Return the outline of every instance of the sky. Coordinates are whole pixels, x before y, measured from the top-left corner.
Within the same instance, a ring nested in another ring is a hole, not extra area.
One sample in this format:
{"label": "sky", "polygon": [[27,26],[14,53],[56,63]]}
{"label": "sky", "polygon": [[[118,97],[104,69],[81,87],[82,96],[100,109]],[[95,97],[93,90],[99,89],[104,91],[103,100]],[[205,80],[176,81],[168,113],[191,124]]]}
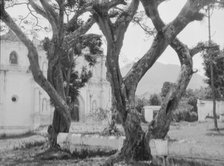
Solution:
{"label": "sky", "polygon": [[[138,27],[132,25],[127,32],[122,51],[126,58],[123,59],[135,60],[142,56],[149,48],[149,46],[152,42],[152,38],[147,40],[146,40],[144,36],[144,32]],[[194,46],[199,42],[208,40],[208,30],[207,26],[208,26],[207,18],[204,18],[204,20],[199,22],[197,21],[191,23],[177,36],[181,41],[188,45],[189,49]],[[223,22],[224,14],[224,10],[220,10],[218,11],[214,11],[211,20],[211,29],[212,39],[219,44],[223,49],[224,45],[224,20]],[[183,6],[186,0],[174,0],[163,3],[159,8],[159,10],[161,17],[165,23],[168,23],[174,19],[177,15]],[[161,56],[158,60],[159,62],[167,64],[178,64],[179,66],[179,61],[177,56],[175,52],[171,47],[168,47]],[[194,68],[199,70],[198,74],[203,74],[203,69],[202,62],[203,60],[199,54],[194,57]]]}
{"label": "sky", "polygon": [[[144,31],[137,25],[131,24],[126,32],[123,47],[121,51],[120,61],[120,65],[123,66],[128,63],[136,61],[144,55],[150,47],[153,39],[153,37],[147,38]],[[177,37],[190,48],[194,46],[199,42],[208,40],[208,30],[207,26],[208,26],[207,18],[204,18],[204,20],[199,22],[193,22],[188,25]],[[214,10],[211,19],[211,28],[212,40],[219,44],[222,49],[224,46],[224,20],[223,22],[224,15],[224,10]],[[159,7],[159,12],[161,17],[165,23],[169,23],[171,21],[176,17],[183,6],[187,0],[170,0],[161,4]],[[171,47],[168,47],[161,56],[158,60],[158,62],[166,64],[178,64],[179,66],[179,61],[177,56],[175,52]],[[194,69],[198,69],[198,74],[203,75],[204,71],[203,72],[202,59],[199,54],[194,57]],[[24,16],[26,12],[23,5],[23,11],[18,6],[16,11],[15,8],[7,10],[14,17],[19,14]],[[94,25],[90,32],[93,33],[101,33],[97,25]],[[105,42],[103,46],[106,54],[106,47]],[[140,5],[140,10],[144,10],[143,9]]]}

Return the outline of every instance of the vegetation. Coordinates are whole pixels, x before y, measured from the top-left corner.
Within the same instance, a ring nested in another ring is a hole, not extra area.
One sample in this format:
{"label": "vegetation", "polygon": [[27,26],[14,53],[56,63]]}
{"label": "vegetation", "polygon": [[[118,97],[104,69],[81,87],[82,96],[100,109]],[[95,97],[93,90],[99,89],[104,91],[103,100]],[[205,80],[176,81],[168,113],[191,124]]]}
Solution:
{"label": "vegetation", "polygon": [[[126,138],[120,151],[106,161],[105,165],[111,165],[122,160],[128,161],[151,160],[152,158],[149,143],[150,138],[164,138],[167,134],[172,119],[172,115],[185,91],[193,74],[193,69],[192,57],[204,48],[201,44],[191,49],[190,49],[176,37],[190,22],[202,20],[204,15],[201,11],[206,6],[215,1],[188,0],[180,12],[174,20],[167,24],[163,22],[158,11],[158,7],[166,0],[133,0],[129,3],[123,0],[103,1],[73,1],[55,0],[53,4],[48,1],[40,0],[40,5],[33,1],[29,1],[34,10],[45,18],[50,22],[53,33],[52,39],[48,40],[46,48],[49,60],[48,71],[48,78],[46,79],[40,70],[38,62],[38,54],[33,44],[15,23],[5,9],[5,0],[0,0],[0,19],[4,21],[16,34],[26,46],[29,52],[28,56],[30,61],[31,68],[35,81],[48,93],[56,107],[53,124],[53,127],[49,129],[54,145],[58,132],[68,132],[71,120],[70,115],[70,107],[65,94],[70,91],[63,87],[63,83],[69,78],[72,65],[68,65],[70,61],[72,53],[79,53],[82,47],[78,41],[96,21],[107,41],[107,53],[106,62],[108,79],[112,88],[113,104],[118,112],[119,118],[124,129]],[[140,122],[139,113],[135,108],[135,92],[138,84],[144,75],[153,65],[163,52],[169,45],[177,52],[181,66],[181,70],[175,86],[170,88],[164,97],[160,110],[152,123],[150,123],[146,132],[142,128]],[[152,44],[139,61],[135,63],[128,73],[122,77],[118,60],[127,28],[134,17],[137,11],[140,1],[144,7],[146,18],[151,20],[156,30]],[[71,20],[67,22],[64,21],[65,12],[67,7],[75,9],[75,13]],[[78,16],[87,11],[91,12],[92,16],[88,21],[84,23],[79,21]],[[67,71],[66,76],[66,80],[64,80],[63,71]],[[68,70],[63,70],[64,66]],[[70,83],[70,79],[67,85]]]}
{"label": "vegetation", "polygon": [[161,101],[160,96],[156,94],[152,94],[150,97],[149,101],[150,105],[158,106],[161,105]]}
{"label": "vegetation", "polygon": [[[205,74],[207,77],[208,78],[204,81],[211,87],[211,81],[211,65],[213,65],[213,76],[215,91],[215,95],[216,99],[219,99],[224,97],[224,57],[222,57],[224,54],[224,50],[220,50],[218,45],[214,43],[212,43],[209,49],[206,50],[203,55],[204,61],[203,65],[204,63]],[[222,58],[219,58],[220,57]]]}

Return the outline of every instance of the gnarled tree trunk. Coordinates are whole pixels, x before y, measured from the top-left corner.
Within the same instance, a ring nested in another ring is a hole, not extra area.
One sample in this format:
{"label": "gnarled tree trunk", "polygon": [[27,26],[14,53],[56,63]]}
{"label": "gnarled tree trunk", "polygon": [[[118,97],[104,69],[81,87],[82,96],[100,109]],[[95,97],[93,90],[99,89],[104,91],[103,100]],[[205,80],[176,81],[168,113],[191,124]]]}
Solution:
{"label": "gnarled tree trunk", "polygon": [[135,87],[134,85],[132,91],[128,91],[127,87],[123,81],[119,68],[113,67],[116,66],[116,62],[109,58],[112,58],[118,56],[120,47],[118,47],[114,44],[108,43],[107,60],[107,65],[108,73],[108,78],[112,88],[112,92],[114,99],[115,106],[118,111],[120,119],[125,132],[126,137],[123,143],[123,146],[120,152],[113,156],[107,161],[105,165],[111,165],[115,162],[117,162],[121,160],[125,160],[129,162],[132,161],[146,160],[149,161],[152,159],[151,153],[149,145],[149,139],[146,134],[142,129],[140,119],[139,113],[135,108]]}
{"label": "gnarled tree trunk", "polygon": [[[57,39],[53,38],[51,42],[48,43],[49,46],[46,51],[47,51],[48,57],[48,73],[47,78],[48,80],[53,86],[57,92],[63,99],[65,101],[66,101],[68,106],[70,106],[70,104],[66,97],[65,87],[63,85],[64,80],[62,72],[62,65],[60,62],[60,57],[64,56],[63,55],[59,55],[64,53],[63,49],[54,42],[52,41],[57,41]],[[61,116],[60,111],[61,108],[57,107],[53,101],[55,107],[52,124],[50,125],[48,129],[49,139],[51,147],[57,147],[57,137],[60,132],[69,132],[69,130],[71,123],[71,118],[68,120]],[[71,117],[70,111],[70,107],[68,113],[70,114],[67,116]]]}
{"label": "gnarled tree trunk", "polygon": [[178,78],[176,84],[176,86],[171,88],[162,104],[161,108],[158,113],[152,124],[151,125],[153,126],[149,126],[150,130],[152,129],[152,138],[157,138],[164,139],[167,134],[168,133],[170,124],[172,120],[172,112],[177,108],[178,104],[186,89],[190,81],[193,74],[193,68],[192,55],[190,54],[190,50],[182,43],[177,39],[173,39],[175,40],[171,43],[171,46],[177,53],[180,60],[181,66],[181,70]]}
{"label": "gnarled tree trunk", "polygon": [[[190,80],[193,73],[192,68],[192,60],[189,49],[175,38],[189,23],[195,20],[201,20],[204,15],[198,12],[209,2],[197,0],[194,1],[190,0],[187,1],[182,9],[175,19],[166,25],[162,21],[158,12],[158,6],[166,0],[141,0],[145,10],[146,15],[151,19],[157,31],[157,34],[150,48],[142,58],[137,62],[134,65],[126,75],[125,77],[121,77],[119,65],[118,61],[121,48],[123,43],[124,35],[130,22],[137,10],[139,0],[132,0],[132,1],[128,8],[118,16],[115,22],[111,22],[109,15],[109,9],[99,5],[94,8],[94,17],[107,40],[107,57],[106,61],[107,65],[107,71],[110,76],[110,81],[112,89],[112,93],[116,101],[116,106],[122,121],[122,124],[124,128],[126,137],[121,151],[116,155],[108,160],[106,164],[111,164],[122,159],[131,160],[151,160],[150,150],[148,146],[148,142],[150,138],[164,138],[168,131],[172,116],[172,112],[176,109],[177,105],[183,94]],[[181,64],[181,71],[177,81],[177,88],[173,89],[169,92],[165,101],[162,105],[162,107],[155,119],[149,126],[147,133],[144,133],[141,127],[139,118],[134,107],[135,107],[134,100],[136,87],[144,75],[152,66],[168,46],[170,44],[178,54]]]}
{"label": "gnarled tree trunk", "polygon": [[128,114],[124,124],[123,125],[125,133],[126,138],[124,141],[123,146],[120,153],[124,156],[124,159],[131,161],[149,161],[152,159],[151,152],[149,145],[149,141],[147,136],[145,132],[142,129],[141,125],[140,118],[136,110],[134,109],[135,110],[130,110],[130,112]]}

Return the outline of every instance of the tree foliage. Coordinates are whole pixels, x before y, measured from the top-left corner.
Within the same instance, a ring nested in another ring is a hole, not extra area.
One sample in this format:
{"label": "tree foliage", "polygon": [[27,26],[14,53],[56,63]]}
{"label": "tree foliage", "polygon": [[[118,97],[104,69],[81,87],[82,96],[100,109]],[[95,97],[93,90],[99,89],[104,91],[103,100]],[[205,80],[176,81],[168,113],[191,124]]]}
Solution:
{"label": "tree foliage", "polygon": [[214,80],[215,94],[216,98],[223,98],[224,96],[224,58],[219,58],[219,57],[223,56],[223,50],[221,51],[216,43],[211,43],[210,48],[209,48],[204,52],[203,57],[204,61],[203,63],[205,71],[205,76],[206,74],[207,78],[205,81],[210,87],[211,85],[211,66],[212,64],[213,72],[213,78],[214,76],[213,82]]}
{"label": "tree foliage", "polygon": [[156,94],[152,94],[149,99],[150,106],[151,105],[156,106],[160,106],[161,104],[161,100],[160,96]]}

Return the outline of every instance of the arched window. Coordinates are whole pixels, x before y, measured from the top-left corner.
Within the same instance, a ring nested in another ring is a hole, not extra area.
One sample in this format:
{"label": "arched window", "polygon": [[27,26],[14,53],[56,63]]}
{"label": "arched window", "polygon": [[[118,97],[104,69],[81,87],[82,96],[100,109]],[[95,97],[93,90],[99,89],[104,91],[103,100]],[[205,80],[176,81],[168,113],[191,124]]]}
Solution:
{"label": "arched window", "polygon": [[44,98],[42,100],[42,112],[46,113],[47,111],[47,100],[48,99]]}
{"label": "arched window", "polygon": [[18,56],[16,52],[17,51],[13,51],[10,53],[9,62],[10,60],[10,64],[18,64]]}

